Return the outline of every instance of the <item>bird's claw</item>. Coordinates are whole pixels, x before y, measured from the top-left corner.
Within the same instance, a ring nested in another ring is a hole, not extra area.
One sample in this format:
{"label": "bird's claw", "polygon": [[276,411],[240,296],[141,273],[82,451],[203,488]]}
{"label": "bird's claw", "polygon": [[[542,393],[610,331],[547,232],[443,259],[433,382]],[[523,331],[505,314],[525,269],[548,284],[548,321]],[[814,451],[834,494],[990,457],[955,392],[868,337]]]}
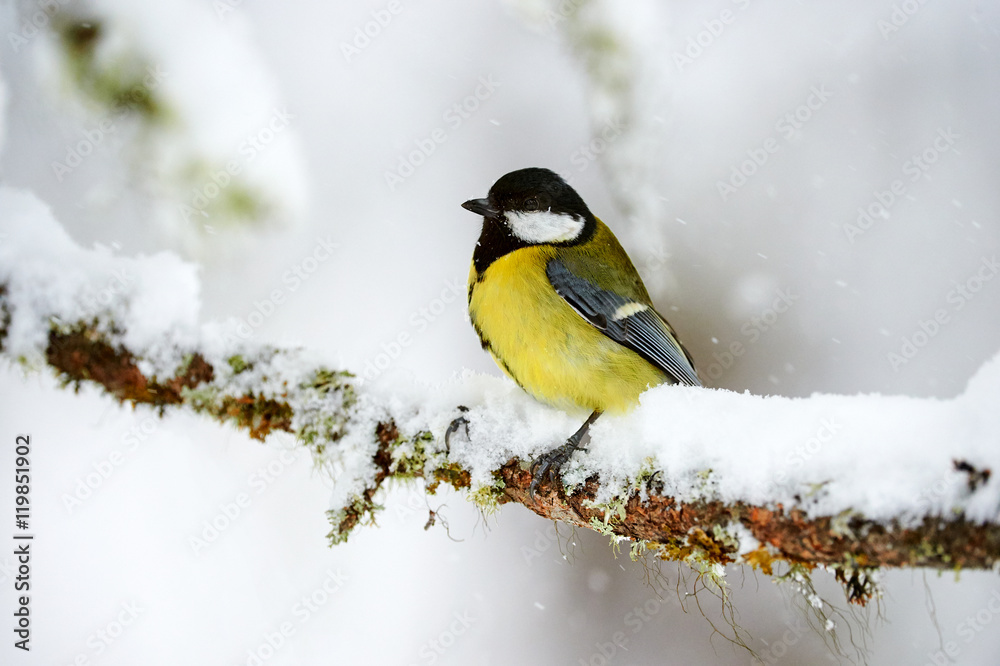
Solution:
{"label": "bird's claw", "polygon": [[542,481],[548,476],[549,481],[554,484],[556,483],[562,467],[579,447],[575,442],[570,441],[565,444],[537,457],[532,463],[530,468],[531,480],[529,487],[529,497],[534,501],[535,492]]}
{"label": "bird's claw", "polygon": [[[450,423],[444,435],[444,439],[446,447],[446,451],[450,452],[450,437],[460,429],[464,427],[467,439],[468,437],[468,428],[469,422],[464,415],[456,418]],[[463,413],[468,412],[468,408],[460,404],[457,409]]]}

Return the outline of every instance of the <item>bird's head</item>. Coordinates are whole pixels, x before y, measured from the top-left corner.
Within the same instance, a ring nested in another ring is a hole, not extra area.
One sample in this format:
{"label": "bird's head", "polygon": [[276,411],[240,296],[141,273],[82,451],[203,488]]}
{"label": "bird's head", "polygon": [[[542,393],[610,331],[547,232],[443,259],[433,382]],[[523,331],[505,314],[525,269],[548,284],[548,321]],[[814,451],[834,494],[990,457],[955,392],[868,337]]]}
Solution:
{"label": "bird's head", "polygon": [[523,245],[577,243],[596,223],[592,214],[578,193],[557,174],[545,168],[526,168],[505,174],[492,186],[486,198],[468,200],[461,205],[468,210],[484,217],[484,231],[491,226],[495,226]]}

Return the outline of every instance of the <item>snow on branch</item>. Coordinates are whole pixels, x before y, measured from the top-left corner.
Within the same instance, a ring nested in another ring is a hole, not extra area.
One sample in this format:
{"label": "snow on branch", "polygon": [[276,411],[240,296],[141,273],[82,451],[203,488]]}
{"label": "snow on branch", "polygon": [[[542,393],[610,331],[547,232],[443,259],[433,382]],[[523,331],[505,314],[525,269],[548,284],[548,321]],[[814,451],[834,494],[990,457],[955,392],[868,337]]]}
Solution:
{"label": "snow on branch", "polygon": [[[0,354],[28,369],[50,368],[67,386],[95,385],[120,401],[155,408],[162,415],[184,408],[236,426],[260,441],[279,431],[292,434],[336,480],[330,506],[331,542],[343,542],[357,525],[370,522],[378,508],[377,494],[386,481],[421,479],[429,494],[444,484],[463,490],[483,508],[518,502],[545,517],[632,541],[632,553],[684,560],[704,570],[733,562],[748,563],[768,574],[779,560],[801,572],[820,565],[834,570],[853,600],[864,603],[874,591],[869,573],[878,567],[995,568],[1000,558],[1000,481],[992,472],[1000,463],[1000,412],[1000,358],[987,363],[958,398],[941,400],[871,395],[847,396],[819,395],[798,399],[667,385],[648,392],[633,415],[597,421],[587,451],[575,455],[562,471],[565,488],[546,483],[532,501],[526,463],[573,432],[581,419],[539,405],[506,380],[470,374],[440,387],[369,386],[304,350],[275,348],[242,340],[221,324],[197,326],[197,284],[192,267],[167,254],[136,258],[116,257],[106,248],[79,249],[33,195],[0,187]],[[445,445],[444,432],[460,413],[469,421]]]}

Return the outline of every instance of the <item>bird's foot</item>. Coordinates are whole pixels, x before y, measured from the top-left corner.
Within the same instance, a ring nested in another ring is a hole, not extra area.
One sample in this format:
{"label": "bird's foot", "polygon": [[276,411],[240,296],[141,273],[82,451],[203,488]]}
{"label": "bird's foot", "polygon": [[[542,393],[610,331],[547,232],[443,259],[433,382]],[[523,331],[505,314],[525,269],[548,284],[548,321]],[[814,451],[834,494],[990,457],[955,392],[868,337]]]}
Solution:
{"label": "bird's foot", "polygon": [[538,457],[533,461],[530,470],[532,476],[529,488],[529,495],[534,501],[534,494],[539,485],[547,476],[550,482],[554,484],[558,481],[562,466],[566,463],[575,451],[580,449],[580,443],[572,438],[564,444]]}
{"label": "bird's foot", "polygon": [[[450,452],[450,439],[460,428],[464,428],[467,439],[469,435],[468,430],[469,421],[464,415],[458,417],[451,422],[446,431],[444,437],[446,447],[446,451]],[[463,413],[468,412],[468,407],[459,404],[458,410]]]}
{"label": "bird's foot", "polygon": [[529,488],[529,496],[534,502],[534,492],[547,475],[554,485],[557,480],[557,476],[565,463],[576,450],[585,450],[582,445],[589,440],[589,428],[601,414],[601,410],[595,410],[578,430],[561,446],[535,459],[532,464],[530,470],[532,479]]}

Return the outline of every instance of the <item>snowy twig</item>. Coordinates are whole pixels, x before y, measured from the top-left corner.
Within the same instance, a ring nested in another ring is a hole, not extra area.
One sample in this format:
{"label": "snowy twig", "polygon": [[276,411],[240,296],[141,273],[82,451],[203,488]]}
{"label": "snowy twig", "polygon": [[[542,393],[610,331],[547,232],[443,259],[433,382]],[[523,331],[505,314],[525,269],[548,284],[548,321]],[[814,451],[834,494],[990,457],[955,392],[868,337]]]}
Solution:
{"label": "snowy twig", "polygon": [[[808,566],[824,565],[840,570],[863,570],[883,566],[958,569],[994,567],[1000,553],[1000,524],[975,524],[958,515],[948,520],[928,517],[915,526],[903,527],[896,520],[885,524],[854,516],[841,520],[834,517],[809,518],[802,510],[758,507],[741,502],[704,501],[683,503],[657,492],[657,475],[648,475],[645,489],[613,503],[597,503],[599,481],[593,476],[568,496],[546,483],[533,501],[528,494],[530,475],[522,461],[513,459],[496,471],[498,482],[493,498],[498,504],[518,502],[544,517],[662,546],[662,555],[680,559],[695,557],[718,563],[747,561],[768,572],[775,559]],[[288,400],[252,389],[225,393],[218,391],[216,374],[230,374],[232,367],[219,373],[200,352],[187,350],[186,361],[171,378],[149,377],[139,369],[143,359],[121,345],[113,345],[95,326],[79,323],[65,330],[50,330],[45,360],[67,384],[95,383],[120,401],[154,406],[163,411],[173,407],[188,408],[247,430],[251,437],[262,440],[275,431],[292,432],[319,453],[332,441],[309,436],[309,426],[296,426],[296,415]],[[389,478],[423,477],[432,491],[442,481],[456,488],[470,488],[470,472],[451,462],[427,468],[427,460],[441,455],[440,444],[424,431],[407,441],[392,420],[377,422],[367,436],[373,440],[373,462],[378,470],[370,483],[337,513],[332,539],[341,542],[359,522],[372,517],[375,493]],[[294,387],[300,391],[307,387],[322,393],[322,377],[331,380],[327,393],[336,395],[338,419],[329,421],[327,433],[350,431],[355,388],[349,376],[318,367],[310,374],[314,384]],[[730,536],[733,524],[741,524],[763,547],[740,556],[740,544]],[[854,592],[860,600],[869,594],[862,577]],[[420,453],[399,456],[399,451],[416,443]],[[5,288],[0,291],[0,307],[9,312]],[[7,337],[6,316],[0,339]],[[275,356],[296,352],[274,352]]]}
{"label": "snowy twig", "polygon": [[[431,495],[444,483],[467,492],[483,508],[518,502],[544,517],[634,541],[633,554],[652,549],[660,557],[684,560],[705,572],[731,562],[748,562],[768,575],[778,560],[800,572],[820,565],[834,570],[854,601],[865,602],[875,591],[870,572],[878,567],[994,568],[1000,556],[995,440],[1000,424],[993,407],[1000,391],[1000,361],[986,365],[961,398],[946,402],[882,396],[818,396],[796,400],[693,388],[663,387],[647,393],[635,415],[595,423],[588,453],[575,455],[563,470],[568,489],[545,482],[532,500],[527,462],[570,430],[574,418],[539,406],[505,381],[471,376],[454,386],[406,400],[401,385],[385,396],[346,372],[333,370],[301,349],[280,349],[227,336],[219,325],[195,326],[196,283],[191,267],[167,255],[136,259],[114,257],[106,249],[84,250],[75,245],[34,197],[0,187],[0,295],[0,355],[31,370],[48,366],[68,386],[94,385],[123,403],[152,406],[161,414],[184,408],[239,427],[261,441],[278,431],[292,434],[335,479],[330,539],[338,543],[377,513],[377,494],[386,481],[421,479]],[[445,443],[443,435],[461,403],[467,404],[468,427]],[[906,448],[919,440],[923,451],[915,456]],[[799,449],[788,456],[780,453],[791,442]],[[811,429],[815,438],[798,439]]]}

